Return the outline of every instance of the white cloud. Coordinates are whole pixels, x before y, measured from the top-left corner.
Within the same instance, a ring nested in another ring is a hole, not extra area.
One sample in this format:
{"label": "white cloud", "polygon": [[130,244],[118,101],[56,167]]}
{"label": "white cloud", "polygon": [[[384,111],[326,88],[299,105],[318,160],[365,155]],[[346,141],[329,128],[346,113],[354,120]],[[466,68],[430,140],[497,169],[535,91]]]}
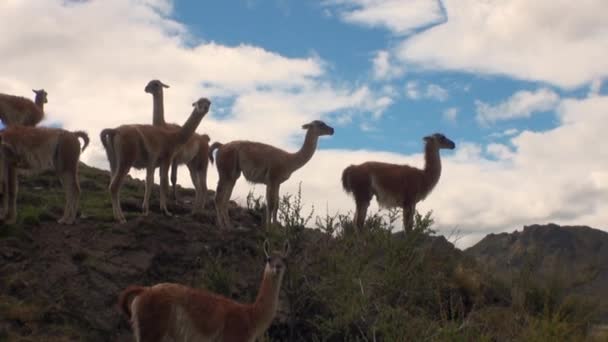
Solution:
{"label": "white cloud", "polygon": [[[608,59],[604,58],[608,52],[608,27],[605,22],[605,14],[608,9],[608,2],[601,0],[588,0],[581,2],[573,2],[569,0],[506,0],[502,1],[470,0],[443,0],[448,20],[402,42],[398,54],[403,62],[427,68],[457,70],[495,74],[502,74],[525,80],[543,81],[563,87],[576,87],[608,74]],[[393,30],[397,35],[399,30]]]}
{"label": "white cloud", "polygon": [[590,84],[589,91],[587,96],[590,97],[599,95],[602,85],[602,80],[600,79],[595,79],[597,80],[593,80]]}
{"label": "white cloud", "polygon": [[525,118],[529,117],[536,112],[544,112],[554,109],[559,103],[559,95],[549,89],[543,88],[534,92],[528,91],[518,91],[505,101],[495,105],[492,105],[476,99],[475,104],[477,113],[476,118],[478,122],[485,125],[493,123],[497,121],[519,118]]}
{"label": "white cloud", "polygon": [[371,123],[364,122],[360,124],[360,127],[361,131],[366,132],[370,132],[377,131],[377,128],[370,124]]}
{"label": "white cloud", "polygon": [[515,135],[519,133],[519,130],[516,128],[510,128],[499,132],[494,132],[490,134],[489,135],[490,138],[495,138],[510,137]]}
{"label": "white cloud", "polygon": [[443,116],[444,120],[448,121],[453,123],[457,121],[457,117],[459,112],[459,109],[455,107],[451,107],[445,110],[444,109]]}
{"label": "white cloud", "polygon": [[503,135],[507,136],[511,136],[516,134],[520,131],[519,130],[515,128],[511,128],[503,131]]}
{"label": "white cloud", "polygon": [[425,96],[430,99],[434,99],[439,101],[442,102],[448,99],[449,95],[447,91],[447,90],[440,86],[435,84],[431,84],[427,86],[427,87]]}
{"label": "white cloud", "polygon": [[[608,59],[604,58],[608,53],[608,27],[605,21],[605,14],[608,10],[608,3],[604,0],[587,0],[580,2],[565,0],[443,0],[439,1],[423,0],[329,0],[324,3],[338,6],[342,20],[354,24],[385,27],[397,36],[411,33],[414,29],[435,24],[427,29],[405,38],[394,51],[404,64],[423,68],[455,70],[505,75],[525,80],[542,81],[566,88],[576,87],[608,75]],[[445,10],[448,20],[444,20],[440,2]]]}
{"label": "white cloud", "polygon": [[500,160],[506,160],[511,159],[514,155],[513,151],[507,145],[495,143],[491,143],[486,146],[486,151],[489,155],[494,157]]}
{"label": "white cloud", "polygon": [[425,99],[429,99],[436,100],[442,102],[448,99],[449,95],[448,91],[444,88],[436,84],[428,84],[425,89],[421,89],[421,86],[418,81],[408,81],[406,84],[406,88],[405,93],[408,98],[414,100]]}
{"label": "white cloud", "polygon": [[327,6],[337,7],[341,19],[347,22],[364,25],[372,27],[385,27],[398,34],[409,34],[414,30],[442,20],[443,16],[440,5],[438,1],[420,0],[327,0],[323,2]]}
{"label": "white cloud", "polygon": [[411,99],[415,100],[421,98],[421,93],[419,89],[419,86],[417,81],[408,81],[406,84],[406,96]]}
{"label": "white cloud", "polygon": [[377,51],[372,61],[373,69],[373,75],[374,79],[379,80],[387,80],[399,77],[403,75],[405,71],[404,67],[394,63],[391,56],[389,52],[385,50],[380,50],[382,51]]}

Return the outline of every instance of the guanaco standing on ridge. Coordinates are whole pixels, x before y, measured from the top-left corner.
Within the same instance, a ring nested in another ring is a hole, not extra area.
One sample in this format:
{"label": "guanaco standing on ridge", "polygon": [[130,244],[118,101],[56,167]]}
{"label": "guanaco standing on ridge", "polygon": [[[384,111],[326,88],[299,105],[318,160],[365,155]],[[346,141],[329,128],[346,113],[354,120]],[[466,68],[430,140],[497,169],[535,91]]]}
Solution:
{"label": "guanaco standing on ridge", "polygon": [[[175,153],[171,166],[171,174],[170,178],[172,189],[172,193],[175,200],[178,201],[177,184],[177,169],[179,164],[186,164],[188,168],[195,191],[195,199],[192,208],[192,213],[198,213],[202,212],[204,207],[207,193],[207,186],[208,154],[210,137],[206,134],[200,134],[194,133],[190,139]],[[164,95],[163,88],[169,88],[169,86],[158,80],[152,80],[146,86],[144,90],[153,96],[153,125],[158,126],[168,125],[179,129],[178,125],[165,123],[164,114]]]}
{"label": "guanaco standing on ridge", "polygon": [[189,118],[181,128],[137,124],[123,125],[113,129],[105,129],[101,131],[100,138],[106,151],[110,166],[112,176],[109,189],[111,195],[114,218],[121,223],[127,222],[120,206],[119,193],[125,177],[131,168],[146,169],[145,193],[142,206],[144,215],[149,214],[149,200],[154,178],[154,171],[158,166],[160,170],[160,209],[165,215],[172,216],[167,207],[166,195],[168,191],[168,171],[175,154],[178,150],[194,133],[199,124],[210,108],[211,102],[205,98],[201,98],[193,104],[194,108]]}
{"label": "guanaco standing on ridge", "polygon": [[351,165],[344,169],[342,175],[342,184],[345,191],[353,195],[356,206],[354,218],[355,227],[359,230],[363,228],[368,207],[374,194],[380,206],[390,208],[399,207],[403,208],[403,226],[406,231],[412,231],[416,204],[426,198],[438,182],[441,174],[441,168],[440,149],[455,149],[455,143],[439,132],[429,136],[424,137],[425,145],[425,165],[422,170],[411,166],[369,161],[358,165]]}
{"label": "guanaco standing on ridge", "polygon": [[47,92],[43,89],[38,90],[32,90],[35,94],[35,99],[33,103],[32,100],[19,96],[4,94],[0,94],[0,119],[4,125],[8,127],[16,125],[31,126],[35,126],[43,120],[44,116],[44,104],[47,103]]}
{"label": "guanaco standing on ridge", "polygon": [[212,144],[209,153],[213,162],[212,152],[217,148],[216,165],[219,175],[219,179],[215,197],[218,225],[222,228],[231,228],[228,210],[228,202],[235,184],[242,173],[249,182],[266,184],[266,211],[264,224],[266,228],[277,220],[277,214],[279,198],[279,189],[281,184],[290,178],[292,173],[302,167],[312,158],[317,146],[318,138],[325,135],[334,135],[334,129],[318,119],[302,126],[307,131],[303,146],[298,152],[290,153],[270,145],[257,142],[245,141],[234,141],[224,144],[217,142]]}
{"label": "guanaco standing on ridge", "polygon": [[[1,174],[5,191],[3,202],[3,219],[5,223],[15,223],[17,215],[17,198],[18,184],[17,175],[19,170],[40,171],[54,169],[62,183],[66,196],[64,214],[57,222],[67,224],[74,223],[78,212],[80,191],[78,175],[78,164],[81,151],[85,150],[89,143],[89,136],[83,131],[71,132],[60,128],[33,127],[17,125],[6,128],[0,135],[0,156],[2,170]],[[83,140],[83,145],[81,150],[79,138]]]}

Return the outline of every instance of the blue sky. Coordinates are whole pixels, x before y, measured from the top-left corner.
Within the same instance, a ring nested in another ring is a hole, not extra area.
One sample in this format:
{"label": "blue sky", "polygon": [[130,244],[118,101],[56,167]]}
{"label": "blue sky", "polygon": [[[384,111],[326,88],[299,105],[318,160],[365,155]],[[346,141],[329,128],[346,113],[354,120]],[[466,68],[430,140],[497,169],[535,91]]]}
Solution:
{"label": "blue sky", "polygon": [[[605,229],[608,218],[608,151],[601,142],[608,127],[608,99],[605,79],[608,73],[608,24],[605,20],[608,4],[605,0],[574,2],[567,0],[245,0],[237,1],[133,0],[45,1],[13,0],[0,2],[0,51],[4,51],[0,72],[0,92],[31,97],[31,88],[45,88],[49,94],[44,125],[59,125],[69,129],[83,129],[96,137],[102,128],[151,121],[151,97],[142,91],[147,81],[157,78],[172,86],[164,92],[167,120],[184,123],[192,102],[202,95],[212,99],[211,111],[198,128],[215,142],[242,139],[261,141],[290,151],[299,148],[303,138],[302,124],[320,118],[336,128],[335,136],[322,138],[314,158],[281,186],[282,193],[295,193],[301,183],[304,202],[319,214],[353,211],[354,203],[341,189],[339,178],[343,167],[370,160],[423,166],[422,136],[440,131],[458,143],[456,150],[442,152],[443,172],[439,183],[431,195],[417,206],[421,212],[433,210],[439,233],[458,237],[457,245],[464,248],[491,232],[511,231],[533,223],[583,224]],[[108,168],[104,150],[96,139],[80,158],[89,165]],[[263,195],[264,188],[239,180],[232,198],[241,204],[250,190]],[[216,187],[217,173],[211,169],[207,180],[210,190]],[[190,187],[187,170],[180,169],[179,181]],[[40,17],[35,26],[23,18]],[[142,171],[131,171],[132,176],[143,177]]]}
{"label": "blue sky", "polygon": [[[326,62],[330,71],[327,76],[332,82],[367,83],[374,89],[381,92],[384,87],[391,86],[395,94],[390,98],[394,101],[377,120],[354,118],[352,123],[340,128],[340,138],[322,142],[324,147],[346,149],[370,149],[397,152],[414,153],[421,149],[420,139],[424,134],[439,131],[460,140],[482,143],[493,141],[505,142],[507,137],[495,134],[513,129],[543,131],[554,127],[558,124],[550,111],[542,111],[530,118],[497,123],[491,126],[480,125],[475,119],[476,113],[475,100],[495,104],[519,90],[533,91],[540,87],[547,87],[558,93],[581,97],[587,92],[587,85],[575,89],[561,90],[543,82],[533,82],[497,75],[485,75],[454,71],[416,70],[389,81],[373,80],[373,70],[370,62],[378,51],[384,50],[399,40],[418,34],[395,35],[385,28],[348,25],[339,19],[334,7],[318,1],[294,1],[284,0],[262,1],[231,0],[211,3],[195,1],[176,1],[174,18],[188,26],[193,35],[203,41],[212,41],[228,45],[250,44],[263,47],[287,57],[318,56]],[[409,98],[406,94],[407,82],[415,82],[422,93],[418,99]],[[444,97],[424,95],[430,85],[444,92]],[[456,110],[456,118],[451,120],[446,117],[445,110]]]}

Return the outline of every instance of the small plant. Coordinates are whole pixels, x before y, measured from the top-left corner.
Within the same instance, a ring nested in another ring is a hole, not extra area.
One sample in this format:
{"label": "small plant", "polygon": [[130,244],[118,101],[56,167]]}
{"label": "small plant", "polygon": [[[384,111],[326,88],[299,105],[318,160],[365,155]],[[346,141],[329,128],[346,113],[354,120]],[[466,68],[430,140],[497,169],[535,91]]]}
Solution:
{"label": "small plant", "polygon": [[203,260],[205,260],[200,267],[200,271],[201,275],[199,279],[200,286],[213,292],[229,297],[234,284],[235,275],[221,263],[222,256],[221,253],[217,255],[210,255]]}
{"label": "small plant", "polygon": [[417,230],[429,235],[432,235],[436,233],[436,231],[432,229],[434,223],[434,219],[432,217],[432,211],[427,212],[423,217],[417,210],[414,216],[414,230]]}
{"label": "small plant", "polygon": [[247,195],[246,197],[246,201],[247,209],[251,210],[251,211],[263,213],[265,209],[265,201],[264,201],[262,196],[256,196],[254,190],[250,190]]}
{"label": "small plant", "polygon": [[280,200],[278,210],[279,222],[285,227],[289,227],[293,229],[304,229],[314,215],[314,206],[307,215],[303,214],[304,206],[302,202],[301,181],[298,186],[298,190],[295,195],[289,194],[284,194]]}
{"label": "small plant", "polygon": [[342,234],[352,233],[354,227],[351,213],[343,214],[337,213],[333,215],[329,215],[329,210],[330,209],[326,208],[326,213],[324,217],[317,216],[315,219],[315,228],[318,229],[328,235],[333,236],[344,235]]}

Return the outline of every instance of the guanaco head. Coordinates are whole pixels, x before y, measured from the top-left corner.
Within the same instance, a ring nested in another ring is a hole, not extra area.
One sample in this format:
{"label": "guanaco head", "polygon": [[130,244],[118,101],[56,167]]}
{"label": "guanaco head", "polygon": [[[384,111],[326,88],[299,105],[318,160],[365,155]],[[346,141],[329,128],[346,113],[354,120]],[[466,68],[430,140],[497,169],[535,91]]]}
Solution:
{"label": "guanaco head", "polygon": [[163,83],[159,80],[151,80],[146,86],[144,90],[147,93],[153,94],[162,93],[162,88],[169,88],[169,86]]}
{"label": "guanaco head", "polygon": [[265,272],[275,277],[280,277],[284,274],[286,267],[286,260],[289,253],[290,246],[288,241],[285,241],[283,247],[283,251],[275,251],[269,252],[270,245],[268,240],[265,240],[264,245],[264,252],[266,257],[266,261]]}
{"label": "guanaco head", "polygon": [[440,133],[436,133],[434,134],[429,136],[423,137],[424,141],[428,144],[435,144],[436,147],[440,149],[454,149],[455,147],[455,143]]}
{"label": "guanaco head", "polygon": [[48,102],[47,97],[47,92],[43,89],[38,90],[32,89],[32,90],[35,94],[35,100],[34,102],[38,104],[43,104]]}
{"label": "guanaco head", "polygon": [[209,99],[205,98],[200,98],[200,99],[193,103],[192,106],[195,107],[196,110],[207,113],[210,107],[211,103],[211,102]]}
{"label": "guanaco head", "polygon": [[322,121],[318,120],[315,120],[311,122],[302,126],[302,128],[306,130],[310,130],[314,133],[319,136],[328,135],[333,135],[334,133],[334,129],[326,124]]}

